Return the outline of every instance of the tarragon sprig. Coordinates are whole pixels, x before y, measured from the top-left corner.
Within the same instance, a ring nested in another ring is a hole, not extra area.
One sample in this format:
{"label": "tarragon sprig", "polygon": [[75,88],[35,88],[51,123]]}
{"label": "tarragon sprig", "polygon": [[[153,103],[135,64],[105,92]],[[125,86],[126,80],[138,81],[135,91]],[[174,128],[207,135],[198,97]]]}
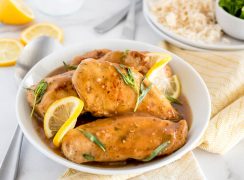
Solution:
{"label": "tarragon sprig", "polygon": [[129,86],[135,90],[137,94],[138,92],[138,86],[137,88],[136,84],[133,74],[132,70],[128,67],[124,66],[125,65],[120,64],[120,67],[126,70],[126,74],[122,73],[120,69],[121,68],[119,68],[114,65],[114,66],[116,70],[121,76],[125,84]]}
{"label": "tarragon sprig", "polygon": [[75,65],[70,65],[63,61],[64,68],[67,70],[76,70],[77,68],[77,66]]}
{"label": "tarragon sprig", "polygon": [[94,161],[95,159],[95,157],[90,154],[85,153],[84,155],[83,153],[83,157],[87,160],[90,161]]}
{"label": "tarragon sprig", "polygon": [[168,95],[165,95],[165,96],[170,102],[175,104],[182,105],[182,104],[179,100],[172,97]]}
{"label": "tarragon sprig", "polygon": [[34,94],[34,98],[33,107],[31,113],[31,118],[34,112],[35,106],[41,102],[42,98],[46,91],[48,86],[48,83],[43,80],[41,80],[37,85],[35,89],[33,90]]}
{"label": "tarragon sprig", "polygon": [[123,62],[125,62],[125,60],[127,57],[129,53],[129,50],[125,50],[122,55],[121,60]]}
{"label": "tarragon sprig", "polygon": [[140,89],[136,104],[135,109],[134,107],[134,111],[135,113],[139,105],[143,100],[146,96],[152,87],[152,84],[151,84],[147,87],[145,89],[144,83],[144,79],[143,79],[140,86]]}
{"label": "tarragon sprig", "polygon": [[163,143],[159,146],[146,158],[142,160],[142,161],[146,162],[151,160],[157,156],[161,151],[165,151],[170,144],[170,141],[169,140]]}
{"label": "tarragon sprig", "polygon": [[106,151],[106,147],[105,146],[96,136],[89,132],[82,130],[84,129],[79,129],[80,132],[88,139],[94,143],[105,152]]}

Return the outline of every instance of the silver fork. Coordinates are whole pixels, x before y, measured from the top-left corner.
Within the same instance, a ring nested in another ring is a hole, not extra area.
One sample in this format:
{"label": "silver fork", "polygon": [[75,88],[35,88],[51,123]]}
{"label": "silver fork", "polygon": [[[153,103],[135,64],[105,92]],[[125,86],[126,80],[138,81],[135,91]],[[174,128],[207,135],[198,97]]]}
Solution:
{"label": "silver fork", "polygon": [[[104,33],[110,30],[114,27],[121,21],[126,17],[126,15],[130,9],[130,4],[124,8],[117,12],[100,23],[94,27],[94,30],[99,33]],[[142,6],[142,0],[135,0],[135,11],[137,11],[141,10]]]}
{"label": "silver fork", "polygon": [[126,18],[126,23],[125,21],[124,27],[122,33],[122,38],[134,40],[135,36],[135,6],[136,0],[131,0],[130,8]]}

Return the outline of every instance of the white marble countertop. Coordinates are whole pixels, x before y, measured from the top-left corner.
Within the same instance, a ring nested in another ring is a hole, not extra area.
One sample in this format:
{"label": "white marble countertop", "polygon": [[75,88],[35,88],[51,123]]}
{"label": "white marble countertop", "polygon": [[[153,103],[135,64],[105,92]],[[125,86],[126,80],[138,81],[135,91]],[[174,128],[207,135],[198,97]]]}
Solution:
{"label": "white marble countertop", "polygon": [[[123,25],[122,23],[108,33],[102,35],[98,34],[93,31],[93,26],[125,5],[130,0],[108,0],[104,1],[96,0],[86,0],[84,4],[80,10],[70,16],[56,17],[47,16],[39,12],[35,7],[33,1],[29,0],[26,2],[31,6],[35,13],[37,22],[54,22],[64,30],[64,46],[67,46],[87,40],[105,38],[120,38]],[[243,169],[244,165],[244,141],[242,141],[229,152],[223,156],[209,153],[197,149],[193,151],[207,179],[214,180],[218,179],[225,180],[239,180],[244,179],[244,173]],[[14,78],[14,67],[0,68],[0,80],[1,84],[0,93],[0,124],[0,154],[4,154],[6,148],[10,141],[12,135],[17,124],[14,107],[15,101],[15,97],[17,89],[17,85]],[[20,162],[20,166],[17,179],[20,180],[50,180],[57,179],[67,168],[49,159],[39,152],[24,138]],[[150,29],[141,13],[137,13],[137,21],[136,40],[145,42],[156,45],[160,42],[161,38]],[[0,38],[18,38],[20,33],[26,26],[8,26],[0,24]]]}

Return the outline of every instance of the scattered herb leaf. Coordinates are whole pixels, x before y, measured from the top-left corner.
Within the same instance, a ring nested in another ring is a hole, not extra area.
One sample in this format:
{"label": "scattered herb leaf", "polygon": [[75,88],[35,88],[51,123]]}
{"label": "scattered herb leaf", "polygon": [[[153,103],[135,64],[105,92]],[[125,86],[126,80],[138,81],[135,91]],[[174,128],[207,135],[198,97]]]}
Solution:
{"label": "scattered herb leaf", "polygon": [[83,154],[83,156],[86,160],[90,161],[94,161],[95,158],[93,158],[95,157],[90,154],[85,154],[87,153]]}
{"label": "scattered herb leaf", "polygon": [[41,102],[42,98],[46,91],[48,86],[48,83],[43,80],[41,80],[37,85],[34,91],[34,100],[33,107],[31,113],[31,118],[34,112],[35,106]]}
{"label": "scattered herb leaf", "polygon": [[96,136],[89,132],[85,131],[81,129],[79,131],[83,133],[84,136],[94,143],[105,152],[106,150],[105,146]]}
{"label": "scattered herb leaf", "polygon": [[161,151],[165,151],[168,146],[170,143],[169,139],[168,141],[167,141],[163,143],[159,146],[146,158],[142,160],[142,161],[146,162],[151,160],[157,156]]}
{"label": "scattered herb leaf", "polygon": [[179,104],[177,105],[182,105],[182,104],[179,100],[167,95],[165,95],[168,100],[172,103]]}
{"label": "scattered herb leaf", "polygon": [[137,99],[136,105],[134,109],[134,111],[135,113],[139,105],[146,96],[148,92],[149,92],[152,87],[152,84],[151,84],[146,88],[145,89],[144,82],[143,83],[144,79],[143,79],[140,86],[139,95]]}
{"label": "scattered herb leaf", "polygon": [[75,65],[70,65],[63,61],[63,64],[66,70],[76,70],[77,68],[77,66]]}
{"label": "scattered herb leaf", "polygon": [[130,86],[132,88],[137,92],[138,92],[138,88],[137,88],[135,80],[132,72],[130,68],[125,66],[121,64],[120,63],[120,67],[126,70],[126,74],[122,73],[120,69],[121,68],[119,68],[114,65],[114,67],[116,70],[121,76],[126,85]]}

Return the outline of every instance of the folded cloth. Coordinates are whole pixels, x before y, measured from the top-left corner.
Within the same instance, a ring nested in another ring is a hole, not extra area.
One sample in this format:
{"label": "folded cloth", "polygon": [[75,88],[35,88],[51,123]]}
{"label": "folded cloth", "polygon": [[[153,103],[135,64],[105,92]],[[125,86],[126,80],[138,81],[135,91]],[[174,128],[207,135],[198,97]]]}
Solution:
{"label": "folded cloth", "polygon": [[207,151],[214,153],[222,154],[228,151],[244,137],[244,51],[236,51],[224,52],[216,51],[200,52],[184,50],[175,47],[165,42],[163,46],[170,51],[180,56],[189,63],[200,73],[208,88],[211,96],[212,106],[212,117],[209,123],[209,125],[202,139],[199,147]]}
{"label": "folded cloth", "polygon": [[[199,147],[209,152],[222,154],[228,151],[244,137],[244,51],[234,51],[226,52],[210,51],[204,52],[206,51],[199,52],[180,49],[167,43],[163,42],[161,46],[176,54],[181,57],[194,67],[200,74],[206,83],[210,93],[212,102],[212,116],[207,129],[201,141]],[[119,175],[109,176],[88,174],[70,169],[68,169],[62,177],[60,177],[61,180],[98,179],[110,180],[141,179],[164,179],[168,180],[181,179],[204,179],[204,176],[192,152],[191,151],[179,160],[158,169],[138,175]]]}

